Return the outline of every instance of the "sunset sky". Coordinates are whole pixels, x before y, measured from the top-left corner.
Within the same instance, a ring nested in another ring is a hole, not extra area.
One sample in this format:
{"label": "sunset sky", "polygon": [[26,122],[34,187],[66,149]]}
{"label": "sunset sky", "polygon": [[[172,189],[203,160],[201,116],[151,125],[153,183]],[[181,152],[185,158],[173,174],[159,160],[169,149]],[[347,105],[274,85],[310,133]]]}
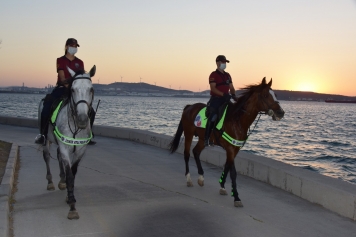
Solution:
{"label": "sunset sky", "polygon": [[356,96],[356,0],[252,0],[248,1],[230,0],[223,1],[199,0],[185,0],[173,1],[165,0],[95,1],[87,0],[73,1],[5,0],[0,2],[0,82],[0,87],[13,86],[43,87],[56,82],[56,59],[64,54],[64,45],[67,38],[75,37],[80,45],[76,56],[84,61],[85,69],[89,71],[95,63],[98,72],[93,79],[94,83],[107,84],[115,82],[140,82],[140,76],[143,82],[174,89],[184,89],[198,92],[208,89],[208,75],[216,69],[215,59],[217,55],[224,54],[230,62],[225,70],[231,74],[236,89],[252,84],[259,83],[263,77],[273,78],[273,88],[281,90],[308,91]]}

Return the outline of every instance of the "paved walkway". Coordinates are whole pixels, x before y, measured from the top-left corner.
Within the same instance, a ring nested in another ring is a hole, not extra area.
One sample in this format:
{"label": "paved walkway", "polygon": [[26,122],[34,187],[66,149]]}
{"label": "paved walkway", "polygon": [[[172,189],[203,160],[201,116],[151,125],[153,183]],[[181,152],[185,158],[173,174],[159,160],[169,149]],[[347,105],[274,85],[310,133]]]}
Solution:
{"label": "paved walkway", "polygon": [[[185,183],[184,171],[184,160],[181,154],[170,155],[166,150],[125,140],[97,137],[95,146],[88,146],[86,154],[79,168],[75,184],[76,206],[80,216],[80,220],[67,220],[69,208],[65,201],[66,191],[55,190],[50,192],[45,189],[47,184],[45,164],[38,146],[33,142],[38,130],[30,128],[10,126],[0,124],[0,140],[17,143],[20,147],[20,167],[18,183],[18,190],[15,195],[16,203],[14,207],[14,233],[16,237],[55,237],[73,236],[77,237],[126,236],[237,236],[242,237],[315,236],[350,237],[356,234],[356,222],[333,213],[325,209],[271,186],[244,176],[238,176],[238,188],[244,207],[240,208],[233,207],[233,197],[219,195],[219,186],[218,182],[222,169],[203,163],[205,174],[205,186],[201,187],[196,183],[198,176],[195,164],[192,159],[190,164],[194,187],[188,188]],[[59,180],[59,170],[57,160],[51,160],[51,168],[56,186]],[[230,191],[230,180],[226,186]],[[53,145],[52,156],[56,154]]]}

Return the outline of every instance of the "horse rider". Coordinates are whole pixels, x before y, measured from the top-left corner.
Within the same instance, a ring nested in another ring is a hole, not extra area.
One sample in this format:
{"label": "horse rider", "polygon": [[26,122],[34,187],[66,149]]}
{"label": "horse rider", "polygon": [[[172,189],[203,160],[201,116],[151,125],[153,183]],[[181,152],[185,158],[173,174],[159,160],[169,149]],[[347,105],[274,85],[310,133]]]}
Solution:
{"label": "horse rider", "polygon": [[210,91],[211,98],[208,102],[207,106],[208,114],[208,118],[205,132],[205,136],[204,145],[209,147],[209,140],[211,132],[218,116],[218,111],[220,106],[227,102],[232,98],[236,99],[235,95],[236,91],[233,85],[231,77],[229,73],[225,72],[226,67],[226,63],[231,62],[223,55],[217,55],[216,61],[217,69],[211,73],[209,77]]}
{"label": "horse rider", "polygon": [[[84,65],[83,61],[78,58],[74,56],[77,52],[77,48],[80,47],[76,39],[72,38],[68,38],[65,44],[65,55],[57,59],[57,64],[56,62],[58,76],[56,86],[48,97],[47,95],[45,101],[44,99],[43,109],[41,113],[41,129],[40,127],[41,134],[36,137],[35,143],[40,144],[45,144],[46,139],[48,131],[48,125],[52,104],[58,99],[65,97],[68,93],[68,87],[71,81],[69,81],[72,77],[67,68],[68,67],[75,72],[80,70],[84,70]],[[90,117],[90,124],[92,128],[94,122],[95,116],[95,111],[91,106]],[[96,143],[95,141],[91,140],[88,144],[92,145]]]}

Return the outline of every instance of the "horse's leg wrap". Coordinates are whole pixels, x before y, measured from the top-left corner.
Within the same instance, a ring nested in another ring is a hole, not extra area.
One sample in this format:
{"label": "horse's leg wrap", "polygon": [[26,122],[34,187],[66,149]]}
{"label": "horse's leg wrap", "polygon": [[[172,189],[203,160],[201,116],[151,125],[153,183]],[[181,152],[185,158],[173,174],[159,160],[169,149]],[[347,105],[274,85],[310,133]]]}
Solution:
{"label": "horse's leg wrap", "polygon": [[224,187],[226,180],[226,178],[228,174],[230,167],[226,164],[225,163],[224,170],[225,171],[223,171],[219,181],[221,188],[225,188],[225,185]]}
{"label": "horse's leg wrap", "polygon": [[231,196],[235,197],[234,198],[234,201],[237,202],[241,202],[241,201],[238,195],[236,184],[237,173],[236,171],[235,164],[233,163],[230,168],[230,175],[232,183],[232,189]]}
{"label": "horse's leg wrap", "polygon": [[68,164],[66,167],[66,176],[67,194],[68,198],[67,203],[70,204],[70,205],[75,203],[76,201],[74,195],[74,177],[72,173],[71,169]]}

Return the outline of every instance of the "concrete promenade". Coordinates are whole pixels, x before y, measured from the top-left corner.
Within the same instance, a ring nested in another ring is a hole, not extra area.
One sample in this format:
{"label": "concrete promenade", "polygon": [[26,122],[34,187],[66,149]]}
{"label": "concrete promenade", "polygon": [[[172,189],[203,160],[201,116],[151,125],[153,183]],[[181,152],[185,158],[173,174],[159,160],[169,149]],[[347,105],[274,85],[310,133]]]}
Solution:
{"label": "concrete promenade", "polygon": [[[66,191],[46,191],[46,171],[40,148],[32,142],[37,133],[35,120],[10,121],[0,117],[0,140],[19,145],[19,154],[20,168],[13,214],[15,236],[169,236],[218,236],[222,235],[247,236],[354,236],[356,232],[355,211],[355,201],[351,204],[352,197],[356,197],[355,186],[347,183],[283,164],[244,153],[236,158],[236,165],[241,167],[237,180],[238,188],[244,207],[235,209],[232,197],[219,195],[219,187],[218,180],[221,174],[223,160],[221,148],[210,148],[203,152],[201,159],[217,165],[203,163],[205,183],[205,187],[199,187],[196,183],[198,176],[194,160],[190,162],[191,173],[195,186],[191,188],[186,187],[184,173],[184,162],[182,154],[178,153],[171,155],[164,148],[167,144],[167,136],[137,130],[121,129],[119,133],[116,129],[103,126],[95,126],[97,146],[89,146],[86,154],[79,168],[75,186],[75,192],[80,219],[71,221],[66,218],[69,209],[65,202]],[[55,158],[55,146],[52,146],[51,170],[56,185],[59,180],[58,162]],[[330,211],[327,204],[323,205],[324,196],[331,196],[336,203],[331,205],[339,209]],[[302,195],[311,195],[313,190],[315,199],[307,201],[309,197]],[[0,221],[5,212],[2,201]],[[317,183],[314,188],[306,181]],[[3,125],[15,122],[18,126]],[[230,181],[228,177],[227,189],[230,190]],[[277,172],[279,176],[274,176],[273,172]]]}

